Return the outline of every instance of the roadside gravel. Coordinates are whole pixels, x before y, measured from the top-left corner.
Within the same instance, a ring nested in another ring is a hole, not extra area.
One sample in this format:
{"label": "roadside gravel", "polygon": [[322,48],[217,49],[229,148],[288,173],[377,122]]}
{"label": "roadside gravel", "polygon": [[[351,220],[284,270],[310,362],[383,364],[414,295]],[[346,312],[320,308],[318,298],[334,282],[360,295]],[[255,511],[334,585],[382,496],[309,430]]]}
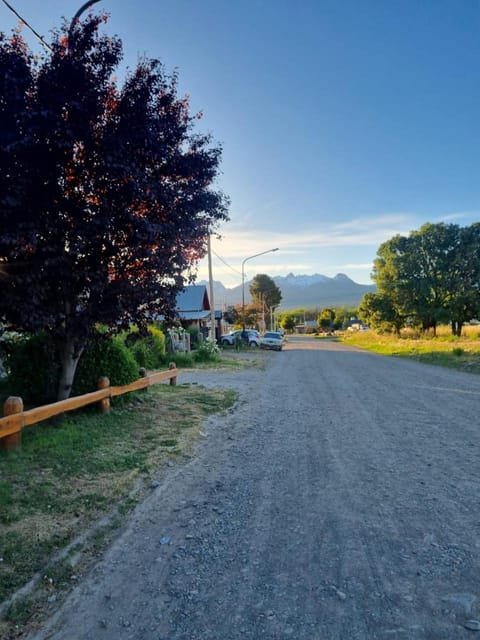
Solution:
{"label": "roadside gravel", "polygon": [[194,372],[182,374],[180,382],[236,388],[240,393],[237,406],[224,415],[210,418],[192,458],[167,472],[133,514],[125,530],[94,569],[31,640],[286,640],[368,640],[393,638],[447,640],[480,637],[480,542],[480,463],[478,429],[480,377],[363,352],[331,342],[291,341],[282,353],[257,353],[267,366],[235,372]]}

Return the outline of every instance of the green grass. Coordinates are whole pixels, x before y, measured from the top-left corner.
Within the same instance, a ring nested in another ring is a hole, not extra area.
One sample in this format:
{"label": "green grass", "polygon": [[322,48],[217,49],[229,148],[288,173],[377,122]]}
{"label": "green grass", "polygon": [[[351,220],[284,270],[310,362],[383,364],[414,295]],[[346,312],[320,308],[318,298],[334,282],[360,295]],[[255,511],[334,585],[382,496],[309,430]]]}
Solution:
{"label": "green grass", "polygon": [[167,447],[175,447],[178,445],[178,441],[175,439],[168,439],[160,441],[160,446]]}
{"label": "green grass", "polygon": [[24,597],[12,603],[8,608],[5,615],[5,619],[7,623],[11,623],[17,627],[28,622],[28,621],[32,616],[37,605],[33,597]]}
{"label": "green grass", "polygon": [[437,337],[414,336],[411,332],[406,332],[400,338],[390,335],[380,335],[373,331],[346,333],[342,338],[343,342],[380,354],[412,359],[417,361],[480,374],[480,340],[477,330],[459,338],[450,335],[442,328]]}
{"label": "green grass", "polygon": [[[230,390],[206,389],[199,386],[159,384],[129,396],[129,400],[113,405],[110,414],[98,414],[93,408],[69,415],[59,424],[41,423],[23,430],[21,448],[10,451],[0,450],[0,595],[0,602],[5,601],[38,572],[50,576],[47,570],[53,557],[83,531],[87,530],[101,517],[116,510],[122,515],[132,509],[142,492],[132,499],[132,487],[147,486],[154,474],[162,465],[187,451],[198,434],[203,420],[211,413],[223,411],[233,405],[237,395]],[[0,638],[9,631],[8,623],[21,624],[37,611],[37,598],[29,597],[24,601],[15,603],[8,609],[5,623],[0,622]],[[52,578],[53,582],[39,587],[51,589],[70,584],[71,564],[67,558],[60,568],[52,564],[52,571],[61,571],[65,579]]]}
{"label": "green grass", "polygon": [[192,368],[199,369],[220,370],[225,369],[234,370],[238,370],[254,366],[255,367],[259,367],[259,361],[256,357],[259,351],[258,349],[250,348],[248,347],[238,352],[229,347],[225,349],[223,347],[221,353],[217,360],[210,362],[195,362]]}

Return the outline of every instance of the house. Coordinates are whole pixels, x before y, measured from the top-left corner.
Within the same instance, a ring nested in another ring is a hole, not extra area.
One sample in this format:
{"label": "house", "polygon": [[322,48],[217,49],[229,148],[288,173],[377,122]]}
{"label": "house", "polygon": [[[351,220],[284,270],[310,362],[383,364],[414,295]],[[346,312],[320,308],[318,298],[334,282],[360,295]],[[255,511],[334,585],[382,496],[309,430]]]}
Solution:
{"label": "house", "polygon": [[176,299],[175,313],[184,327],[195,326],[201,329],[206,327],[210,317],[210,304],[206,286],[202,285],[189,285],[183,291],[179,293]]}
{"label": "house", "polygon": [[308,334],[316,333],[317,329],[317,321],[315,320],[307,320],[302,324],[296,325],[295,328],[295,333],[300,334],[305,334],[310,333]]}
{"label": "house", "polygon": [[[177,295],[175,313],[185,328],[192,327],[198,327],[204,336],[208,336],[210,323],[211,308],[206,285],[190,285]],[[222,311],[215,311],[215,336],[218,341],[222,333]]]}

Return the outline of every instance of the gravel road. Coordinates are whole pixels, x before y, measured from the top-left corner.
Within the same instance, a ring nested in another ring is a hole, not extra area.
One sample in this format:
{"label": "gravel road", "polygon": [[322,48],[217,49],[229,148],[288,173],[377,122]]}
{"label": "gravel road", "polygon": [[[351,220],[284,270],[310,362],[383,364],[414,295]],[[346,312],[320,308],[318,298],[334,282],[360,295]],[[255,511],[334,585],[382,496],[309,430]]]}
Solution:
{"label": "gravel road", "polygon": [[98,564],[34,638],[38,640],[345,640],[404,639],[457,640],[480,637],[480,574],[480,486],[479,421],[480,377],[364,352],[337,343],[305,340],[290,341],[282,353],[257,353],[267,368],[219,374],[198,371],[180,376],[179,381],[238,388],[241,398],[233,411],[208,421],[194,457],[169,471],[132,515],[127,527]]}

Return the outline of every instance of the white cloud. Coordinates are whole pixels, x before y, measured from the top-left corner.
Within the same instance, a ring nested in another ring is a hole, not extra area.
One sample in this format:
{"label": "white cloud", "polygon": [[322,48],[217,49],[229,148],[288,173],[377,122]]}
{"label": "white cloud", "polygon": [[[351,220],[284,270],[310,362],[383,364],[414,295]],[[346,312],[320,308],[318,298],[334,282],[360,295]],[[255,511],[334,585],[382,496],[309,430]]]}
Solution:
{"label": "white cloud", "polygon": [[463,211],[465,212],[447,213],[435,218],[435,221],[440,222],[448,222],[464,220],[468,226],[472,221],[478,221],[480,217],[480,212],[472,211]]}
{"label": "white cloud", "polygon": [[[263,229],[259,220],[252,216],[224,225],[221,240],[213,239],[212,246],[214,253],[229,264],[231,269],[214,256],[214,280],[220,280],[227,286],[236,286],[241,283],[242,261],[259,253],[268,252],[270,248],[278,247],[279,251],[266,254],[245,263],[245,277],[249,278],[251,273],[266,273],[274,275],[287,275],[290,271],[297,275],[318,273],[331,276],[341,272],[354,275],[354,279],[365,283],[369,281],[375,256],[379,245],[397,234],[408,235],[410,231],[418,228],[425,222],[412,213],[404,212],[394,212],[389,214],[357,217],[345,221],[333,222],[319,222],[315,226],[301,227],[292,219],[292,229],[284,231],[273,228]],[[475,219],[473,212],[460,212],[442,215],[442,220]],[[206,264],[202,264],[198,274],[201,279],[207,278]]]}
{"label": "white cloud", "polygon": [[346,271],[359,271],[372,270],[373,266],[373,262],[369,263],[347,263],[342,265],[338,265],[337,269],[341,270]]}
{"label": "white cloud", "polygon": [[336,223],[322,223],[313,228],[284,231],[271,231],[266,232],[259,229],[257,225],[241,228],[238,224],[232,228],[224,228],[222,240],[212,242],[214,250],[228,260],[227,256],[232,260],[242,261],[247,256],[267,250],[269,246],[278,247],[284,255],[286,251],[290,255],[299,254],[323,247],[347,247],[370,246],[376,249],[382,242],[398,233],[407,234],[415,225],[412,217],[405,214],[396,214],[365,218],[359,218],[344,222]]}

